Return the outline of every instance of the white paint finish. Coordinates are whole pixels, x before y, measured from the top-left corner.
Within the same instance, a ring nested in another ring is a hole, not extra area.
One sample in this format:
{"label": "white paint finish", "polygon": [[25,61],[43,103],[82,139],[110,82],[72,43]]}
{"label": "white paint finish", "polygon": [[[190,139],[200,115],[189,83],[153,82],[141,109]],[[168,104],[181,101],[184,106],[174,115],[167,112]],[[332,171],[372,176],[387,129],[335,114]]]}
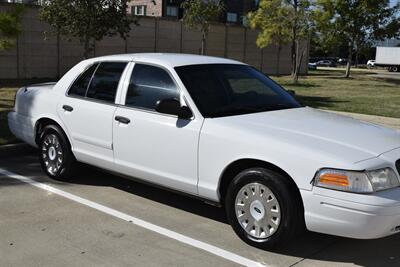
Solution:
{"label": "white paint finish", "polygon": [[36,187],[58,195],[94,209],[117,218],[154,232],[185,244],[202,250],[225,259],[234,263],[245,266],[252,266],[267,267],[265,265],[255,261],[241,256],[220,248],[173,231],[148,222],[127,214],[89,200],[67,192],[46,184],[35,181],[27,177],[16,174],[0,168],[0,174],[12,178],[22,181]]}
{"label": "white paint finish", "polygon": [[[113,141],[112,124],[114,117],[116,106],[104,103],[85,100],[80,98],[68,97],[63,97],[61,101],[58,104],[57,111],[60,118],[66,126],[72,138],[69,140],[73,145],[73,150],[75,155],[78,160],[98,166],[111,165],[113,161],[113,154],[112,145]],[[62,108],[64,104],[73,107],[73,112],[66,111]]]}
{"label": "white paint finish", "polygon": [[8,125],[10,130],[18,139],[22,140],[32,146],[36,146],[35,142],[34,129],[34,123],[31,118],[32,117],[25,116],[13,111],[13,112],[8,113]]}
{"label": "white paint finish", "polygon": [[[307,201],[305,215],[308,229],[338,235],[346,235],[349,231],[330,222],[327,214],[340,215],[335,212],[331,213],[334,203],[325,205],[311,204],[319,198],[313,195],[314,190],[311,181],[318,170],[326,167],[342,169],[361,170],[388,167],[395,168],[394,163],[400,156],[400,132],[337,115],[305,108],[260,113],[211,119],[204,119],[196,107],[186,89],[175,72],[174,67],[187,64],[224,63],[243,64],[231,60],[191,55],[161,54],[131,54],[96,58],[83,61],[70,70],[56,85],[38,85],[19,90],[17,97],[16,111],[9,114],[9,125],[14,134],[29,144],[34,145],[34,133],[36,122],[41,118],[51,118],[62,127],[71,143],[74,155],[80,161],[145,180],[219,202],[219,185],[221,176],[229,164],[239,159],[255,159],[268,162],[279,167],[291,176],[300,190],[312,193],[302,194],[303,201]],[[68,97],[65,94],[72,82],[89,66],[95,62],[104,61],[135,61],[160,66],[169,72],[181,90],[181,103],[187,103],[194,113],[194,120],[184,123],[175,117],[134,109],[118,107],[124,103],[130,76],[134,63],[128,64],[119,86],[115,104],[107,104]],[[335,191],[329,189],[326,197],[338,198],[337,201],[361,203],[374,206],[382,195],[374,194],[378,199],[348,193],[340,195]],[[115,115],[131,118],[131,125],[122,125],[114,120]],[[73,105],[74,111],[69,113],[62,110],[62,105]],[[317,216],[324,216],[327,220],[319,220]],[[351,231],[354,236],[362,232]]]}
{"label": "white paint finish", "polygon": [[161,114],[128,108],[121,107],[116,110],[115,116],[120,116],[128,118],[131,122],[126,125],[116,121],[113,123],[114,131],[114,147],[115,167],[118,172],[127,174],[134,177],[139,177],[148,181],[159,184],[178,190],[193,194],[197,194],[197,184],[198,180],[197,171],[197,154],[198,140],[202,121],[197,119],[193,120],[181,120],[175,117]]}
{"label": "white paint finish", "polygon": [[375,64],[399,65],[400,67],[400,47],[377,47],[376,50],[376,60]]}
{"label": "white paint finish", "polygon": [[[309,108],[294,109],[219,118],[205,120],[201,135],[199,148],[199,194],[212,199],[218,198],[217,190],[220,175],[229,164],[237,160],[246,158],[263,160],[278,166],[291,176],[299,188],[308,190],[312,189],[311,181],[319,168],[328,167],[341,169],[362,170],[368,167],[355,164],[363,160],[374,158],[387,151],[400,146],[400,136],[398,132],[384,127],[362,122],[354,119]],[[385,162],[385,166],[392,167],[395,160]],[[376,166],[370,164],[371,168]]]}
{"label": "white paint finish", "polygon": [[[306,224],[307,228],[313,231],[335,235],[360,239],[371,239],[380,238],[400,232],[393,229],[400,226],[400,189],[398,188],[389,190],[381,194],[365,196],[360,195],[355,197],[353,194],[319,188],[312,191],[301,190],[305,210]],[[339,198],[346,193],[351,200],[343,200]],[[360,197],[367,200],[369,204],[358,203]],[[389,202],[396,205],[391,207]]]}

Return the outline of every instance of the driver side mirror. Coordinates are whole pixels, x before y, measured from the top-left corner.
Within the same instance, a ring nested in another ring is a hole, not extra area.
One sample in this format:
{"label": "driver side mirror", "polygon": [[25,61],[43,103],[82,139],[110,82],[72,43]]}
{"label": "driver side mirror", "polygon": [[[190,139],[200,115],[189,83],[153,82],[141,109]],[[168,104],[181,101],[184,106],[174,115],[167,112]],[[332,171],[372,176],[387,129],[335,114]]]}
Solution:
{"label": "driver side mirror", "polygon": [[193,115],[193,114],[189,108],[185,106],[181,106],[180,102],[176,99],[172,98],[168,99],[164,99],[157,102],[156,107],[156,111],[160,113],[174,115],[178,116],[178,118],[183,119],[190,119]]}

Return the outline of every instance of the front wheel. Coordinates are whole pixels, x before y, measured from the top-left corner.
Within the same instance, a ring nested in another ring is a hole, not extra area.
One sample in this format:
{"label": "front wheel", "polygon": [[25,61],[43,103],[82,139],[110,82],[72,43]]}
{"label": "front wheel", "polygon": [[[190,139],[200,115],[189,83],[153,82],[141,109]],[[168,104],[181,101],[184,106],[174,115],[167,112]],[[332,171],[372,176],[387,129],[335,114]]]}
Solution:
{"label": "front wheel", "polygon": [[296,200],[295,196],[286,177],[276,172],[262,168],[252,168],[241,172],[232,181],[228,189],[225,202],[225,207],[228,220],[236,233],[240,238],[250,245],[265,249],[269,249],[281,245],[292,238],[303,225],[301,221],[302,217],[302,208]]}
{"label": "front wheel", "polygon": [[68,141],[61,129],[57,126],[53,125],[49,125],[43,128],[40,138],[39,145],[39,159],[43,170],[49,177],[57,179],[64,179],[72,173],[75,160],[73,155]]}

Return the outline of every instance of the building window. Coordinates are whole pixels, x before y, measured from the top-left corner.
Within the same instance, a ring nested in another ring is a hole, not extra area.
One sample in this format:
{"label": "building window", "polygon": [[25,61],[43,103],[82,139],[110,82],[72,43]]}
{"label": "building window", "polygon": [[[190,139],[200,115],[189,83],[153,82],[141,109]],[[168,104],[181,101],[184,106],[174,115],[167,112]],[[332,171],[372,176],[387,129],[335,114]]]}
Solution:
{"label": "building window", "polygon": [[132,9],[132,13],[137,16],[146,16],[146,6],[142,5],[136,5],[138,6],[133,6]]}
{"label": "building window", "polygon": [[237,14],[235,13],[228,12],[227,15],[227,22],[236,23],[238,18],[237,19]]}
{"label": "building window", "polygon": [[166,11],[166,15],[172,17],[178,17],[178,8],[174,6],[167,6]]}

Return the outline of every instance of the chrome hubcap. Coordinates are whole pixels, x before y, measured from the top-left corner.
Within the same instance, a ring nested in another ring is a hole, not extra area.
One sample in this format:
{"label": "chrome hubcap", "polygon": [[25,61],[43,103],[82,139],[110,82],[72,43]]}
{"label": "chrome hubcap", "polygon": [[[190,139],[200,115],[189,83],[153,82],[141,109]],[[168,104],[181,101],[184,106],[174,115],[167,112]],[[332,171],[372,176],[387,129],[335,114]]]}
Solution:
{"label": "chrome hubcap", "polygon": [[279,203],[276,197],[268,187],[259,183],[251,183],[242,187],[236,196],[235,205],[235,211],[238,222],[248,234],[256,238],[267,238],[273,235],[278,229],[281,219],[281,211]]}
{"label": "chrome hubcap", "polygon": [[46,168],[49,173],[54,175],[55,174],[59,171],[63,162],[63,155],[62,148],[57,136],[53,134],[48,134],[50,135],[46,135],[43,141],[41,151],[42,149],[42,158]]}

